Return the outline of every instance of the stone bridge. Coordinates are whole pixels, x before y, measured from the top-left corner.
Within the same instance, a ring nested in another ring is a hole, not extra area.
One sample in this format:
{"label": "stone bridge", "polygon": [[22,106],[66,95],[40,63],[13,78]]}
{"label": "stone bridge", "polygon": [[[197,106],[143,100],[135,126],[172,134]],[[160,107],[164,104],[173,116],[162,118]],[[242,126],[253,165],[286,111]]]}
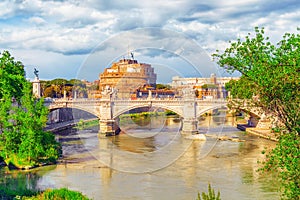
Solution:
{"label": "stone bridge", "polygon": [[253,127],[265,129],[270,129],[272,121],[274,121],[275,120],[271,114],[265,113],[265,112],[262,108],[258,107],[252,102],[248,100],[236,99],[228,99],[227,103],[227,107],[231,109],[230,110],[234,111],[235,110],[239,110],[244,112],[248,114],[247,118],[248,120],[248,125]]}
{"label": "stone bridge", "polygon": [[197,126],[198,122],[197,118],[201,115],[207,112],[207,111],[226,106],[226,100],[222,99],[202,100],[194,98],[196,97],[182,98],[153,98],[130,100],[132,99],[118,99],[108,96],[107,98],[95,99],[76,99],[72,100],[62,99],[57,100],[47,105],[51,111],[52,110],[62,108],[74,108],[82,110],[90,113],[95,115],[99,118],[100,128],[100,132],[109,135],[114,135],[120,131],[118,127],[118,117],[122,114],[130,110],[137,108],[150,107],[167,109],[176,113],[182,118],[182,128],[181,132],[184,134],[193,134],[198,133],[198,128]]}

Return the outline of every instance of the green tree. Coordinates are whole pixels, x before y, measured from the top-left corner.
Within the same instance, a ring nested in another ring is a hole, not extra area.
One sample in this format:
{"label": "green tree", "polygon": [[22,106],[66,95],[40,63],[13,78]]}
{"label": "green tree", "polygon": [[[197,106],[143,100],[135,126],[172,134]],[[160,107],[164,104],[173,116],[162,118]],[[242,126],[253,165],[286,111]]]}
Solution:
{"label": "green tree", "polygon": [[230,72],[238,71],[242,74],[241,79],[235,82],[231,82],[226,86],[231,92],[234,98],[245,99],[253,105],[262,108],[266,114],[270,114],[279,121],[275,130],[279,132],[278,138],[279,140],[277,145],[267,157],[264,170],[277,169],[282,180],[283,192],[283,198],[296,199],[300,199],[300,163],[299,159],[300,155],[300,138],[300,117],[299,113],[300,97],[300,35],[287,33],[284,35],[282,40],[275,45],[270,42],[268,37],[264,36],[264,29],[256,27],[254,37],[249,33],[243,41],[238,38],[236,42],[232,42],[230,47],[222,53],[218,51],[213,56],[217,61],[220,66],[225,68]]}
{"label": "green tree", "polygon": [[69,97],[73,97],[76,91],[77,95],[77,97],[87,97],[87,91],[86,84],[84,84],[81,80],[75,79],[68,80],[62,79],[58,78],[60,79],[56,79],[48,81],[41,81],[42,85],[42,90],[44,98],[45,97],[58,98],[62,98],[64,95],[64,91],[66,91],[66,96]]}
{"label": "green tree", "polygon": [[44,102],[42,98],[38,100],[33,97],[31,89],[31,84],[29,83],[24,86],[24,95],[21,99],[21,104],[17,108],[16,114],[18,123],[20,127],[19,131],[21,134],[21,142],[19,146],[18,157],[23,159],[25,163],[28,162],[34,164],[47,161],[53,162],[58,158],[59,154],[58,150],[59,146],[55,139],[54,135],[50,133],[42,131],[47,121],[48,110],[43,104]]}
{"label": "green tree", "polygon": [[43,90],[43,96],[46,97],[56,98],[57,94],[57,92],[55,90],[54,86],[51,85],[47,87]]}
{"label": "green tree", "polygon": [[24,67],[22,63],[18,61],[14,61],[14,59],[10,54],[8,51],[4,51],[1,55],[0,62],[0,99],[2,99],[4,94],[6,94],[19,100],[22,96],[22,92],[23,84],[25,81],[25,74]]}
{"label": "green tree", "polygon": [[171,89],[171,86],[166,84],[156,84],[156,89],[168,89],[166,90]]}
{"label": "green tree", "polygon": [[19,74],[14,73],[10,75],[11,71],[7,70],[8,66],[12,68],[18,68],[23,65],[19,62],[15,62],[14,59],[7,59],[8,53],[4,53],[0,59],[8,60],[0,70],[8,76],[0,76],[0,82],[5,84],[8,78],[12,81],[16,80],[20,84],[12,85],[2,88],[0,95],[1,95],[0,108],[0,148],[1,146],[0,154],[8,164],[10,163],[18,167],[29,166],[35,165],[42,162],[53,162],[58,158],[60,146],[56,141],[53,134],[43,131],[43,127],[46,125],[48,110],[43,104],[43,99],[36,99],[32,94],[31,82],[26,81],[24,74],[24,70],[19,70]]}

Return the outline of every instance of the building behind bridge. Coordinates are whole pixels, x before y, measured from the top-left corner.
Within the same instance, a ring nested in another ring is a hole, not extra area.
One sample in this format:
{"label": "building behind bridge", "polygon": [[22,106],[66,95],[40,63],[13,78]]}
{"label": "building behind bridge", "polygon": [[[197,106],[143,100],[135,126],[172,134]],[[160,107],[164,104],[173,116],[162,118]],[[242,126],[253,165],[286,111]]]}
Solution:
{"label": "building behind bridge", "polygon": [[239,77],[216,77],[216,75],[214,74],[210,74],[212,75],[208,78],[201,78],[197,77],[191,78],[184,78],[176,76],[172,78],[172,82],[171,84],[172,88],[176,90],[179,96],[181,96],[181,92],[186,88],[191,88],[195,89],[196,94],[198,98],[205,99],[212,99],[225,98],[228,96],[228,92],[225,88],[225,84],[229,82],[231,80],[239,80]]}
{"label": "building behind bridge", "polygon": [[132,59],[125,59],[125,58],[113,63],[110,67],[105,69],[104,72],[99,74],[99,79],[98,90],[89,91],[89,98],[101,98],[104,92],[115,92],[117,98],[131,99],[140,98],[146,98],[150,95],[153,97],[163,98],[170,97],[180,97],[185,87],[193,88],[198,98],[205,99],[210,99],[225,98],[229,95],[225,88],[225,84],[231,80],[238,80],[238,77],[218,77],[214,74],[207,78],[198,77],[192,78],[183,78],[176,76],[172,78],[171,89],[160,90],[156,89],[156,82],[157,76],[153,68],[150,64],[140,63],[132,57]]}
{"label": "building behind bridge", "polygon": [[100,92],[109,90],[108,91],[112,90],[117,91],[117,98],[130,98],[132,93],[135,93],[137,88],[145,85],[149,85],[155,88],[157,76],[150,64],[142,63],[138,63],[138,61],[134,59],[125,59],[125,58],[113,63],[111,67],[105,69],[104,72],[99,75],[99,88]]}
{"label": "building behind bridge", "polygon": [[131,99],[136,99],[141,98],[143,99],[151,97],[152,98],[174,98],[176,93],[175,94],[175,90],[170,89],[166,88],[162,89],[158,89],[152,86],[148,85],[144,85],[144,86],[138,88],[132,93],[131,94]]}

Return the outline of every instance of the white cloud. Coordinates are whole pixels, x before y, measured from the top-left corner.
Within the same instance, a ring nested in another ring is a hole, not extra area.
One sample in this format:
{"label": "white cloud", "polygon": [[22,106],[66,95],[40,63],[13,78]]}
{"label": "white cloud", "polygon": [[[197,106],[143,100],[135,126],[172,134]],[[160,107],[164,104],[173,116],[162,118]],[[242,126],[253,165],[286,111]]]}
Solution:
{"label": "white cloud", "polygon": [[0,3],[0,10],[1,10],[0,14],[0,18],[5,19],[6,19],[13,15],[15,10],[16,5],[12,2],[7,1],[3,1],[1,2]]}
{"label": "white cloud", "polygon": [[46,23],[46,22],[43,18],[39,17],[32,17],[28,19],[28,23],[29,22],[33,24],[41,25]]}
{"label": "white cloud", "polygon": [[[297,0],[289,0],[281,2],[250,0],[245,1],[225,0],[216,0],[200,2],[189,0],[178,0],[168,1],[162,0],[154,1],[138,1],[132,0],[124,1],[88,0],[84,1],[76,0],[47,1],[39,0],[31,0],[13,1],[7,0],[0,2],[0,46],[4,49],[9,49],[15,52],[22,52],[25,61],[29,57],[32,64],[41,62],[39,56],[34,58],[29,56],[31,52],[46,55],[48,59],[54,62],[58,59],[65,63],[74,64],[69,58],[78,56],[87,55],[101,42],[115,38],[120,46],[124,49],[129,45],[133,47],[143,45],[151,45],[152,38],[166,37],[162,35],[154,35],[160,33],[144,34],[132,39],[130,34],[122,38],[115,37],[121,32],[138,28],[153,27],[162,28],[183,33],[186,37],[195,41],[210,54],[217,49],[223,49],[228,46],[228,41],[244,36],[249,32],[253,32],[253,26],[264,26],[267,34],[274,41],[278,41],[285,32],[295,32],[297,25],[299,28],[300,4]],[[169,43],[165,43],[161,48],[169,48],[171,43],[176,44],[180,41],[173,40],[171,35]],[[108,52],[106,54],[121,53],[106,47]],[[53,71],[57,70],[57,66],[53,64]]]}

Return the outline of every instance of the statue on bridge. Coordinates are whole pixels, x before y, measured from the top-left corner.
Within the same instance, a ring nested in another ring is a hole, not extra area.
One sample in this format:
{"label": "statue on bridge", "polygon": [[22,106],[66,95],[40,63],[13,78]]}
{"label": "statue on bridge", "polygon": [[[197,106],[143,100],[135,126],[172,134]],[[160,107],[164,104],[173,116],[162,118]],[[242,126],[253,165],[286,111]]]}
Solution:
{"label": "statue on bridge", "polygon": [[34,73],[36,78],[38,79],[39,78],[38,73],[39,72],[35,67],[34,69]]}
{"label": "statue on bridge", "polygon": [[193,88],[187,87],[189,88],[184,88],[182,92],[183,92],[183,98],[188,99],[195,98],[196,97],[195,90]]}
{"label": "statue on bridge", "polygon": [[117,94],[117,90],[115,90],[115,89],[108,86],[106,86],[104,90],[101,92],[102,96],[102,98],[109,99],[115,99]]}

